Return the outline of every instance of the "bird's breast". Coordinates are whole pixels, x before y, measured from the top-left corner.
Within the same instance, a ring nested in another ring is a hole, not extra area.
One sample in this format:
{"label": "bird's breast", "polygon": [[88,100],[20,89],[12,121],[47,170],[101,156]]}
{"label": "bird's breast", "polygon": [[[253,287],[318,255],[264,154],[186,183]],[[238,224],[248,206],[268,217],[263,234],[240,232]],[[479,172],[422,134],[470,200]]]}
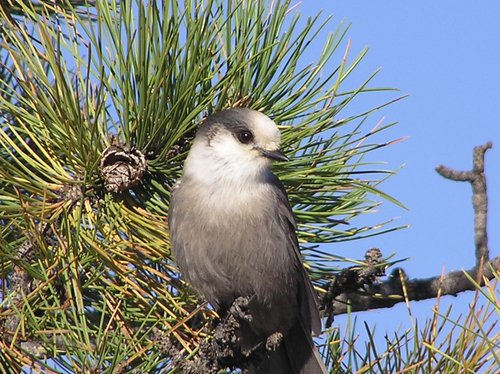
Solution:
{"label": "bird's breast", "polygon": [[199,187],[186,186],[185,192],[192,187],[196,194],[191,193],[193,199],[185,206],[189,211],[184,216],[184,230],[177,230],[177,235],[186,235],[175,240],[182,242],[182,256],[184,260],[184,270],[193,285],[202,291],[213,305],[230,304],[236,297],[256,295],[266,303],[285,296],[288,289],[293,294],[295,286],[292,255],[293,251],[289,246],[288,233],[279,222],[278,210],[273,207],[276,202],[267,185],[248,184],[231,190],[228,185],[212,186],[203,190]]}

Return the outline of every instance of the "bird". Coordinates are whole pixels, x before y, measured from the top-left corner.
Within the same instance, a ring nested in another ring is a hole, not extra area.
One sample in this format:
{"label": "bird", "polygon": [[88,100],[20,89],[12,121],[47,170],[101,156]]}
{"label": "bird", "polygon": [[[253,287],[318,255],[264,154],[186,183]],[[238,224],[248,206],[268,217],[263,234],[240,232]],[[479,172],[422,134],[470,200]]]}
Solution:
{"label": "bird", "polygon": [[327,373],[326,368],[311,336],[321,334],[321,324],[317,304],[317,296],[303,263],[296,234],[296,222],[285,188],[271,168],[274,161],[289,160],[280,149],[280,132],[275,122],[262,112],[242,107],[222,110],[206,117],[199,126],[183,167],[183,173],[172,189],[169,208],[168,221],[173,256],[182,275],[195,290],[202,294],[217,312],[223,315],[240,296],[248,298],[248,309],[251,319],[242,322],[238,337],[241,352],[248,353],[275,333],[281,334],[283,340],[274,351],[269,351],[261,361],[249,367],[247,373],[300,374]]}

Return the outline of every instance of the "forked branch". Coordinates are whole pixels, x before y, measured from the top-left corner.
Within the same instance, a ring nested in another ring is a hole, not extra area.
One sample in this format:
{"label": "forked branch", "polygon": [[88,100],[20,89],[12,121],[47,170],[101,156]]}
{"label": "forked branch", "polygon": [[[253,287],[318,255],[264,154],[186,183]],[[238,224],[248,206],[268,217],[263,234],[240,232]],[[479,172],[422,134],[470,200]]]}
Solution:
{"label": "forked branch", "polygon": [[[355,284],[355,290],[352,289],[352,284],[346,284],[344,288],[338,287],[339,279],[346,278],[345,272],[356,272],[365,271],[362,267],[347,269],[335,276],[330,285],[335,285],[335,292],[327,292],[323,298],[322,303],[323,312],[328,318],[327,322],[331,320],[334,315],[344,314],[348,311],[364,311],[372,309],[391,307],[396,304],[405,300],[414,301],[434,298],[439,295],[456,295],[462,292],[476,289],[475,284],[469,279],[473,279],[480,284],[484,284],[484,279],[492,279],[500,270],[500,255],[490,260],[487,235],[487,214],[488,206],[487,185],[484,170],[485,152],[492,147],[492,142],[475,147],[473,155],[473,168],[469,171],[458,171],[442,165],[437,167],[436,171],[445,178],[457,181],[466,181],[471,183],[473,196],[475,255],[475,264],[471,269],[460,271],[454,271],[428,278],[416,279],[410,279],[402,269],[394,269],[388,280],[379,283],[371,281],[364,284]],[[360,278],[351,274],[350,278]],[[371,266],[367,262],[367,268]]]}

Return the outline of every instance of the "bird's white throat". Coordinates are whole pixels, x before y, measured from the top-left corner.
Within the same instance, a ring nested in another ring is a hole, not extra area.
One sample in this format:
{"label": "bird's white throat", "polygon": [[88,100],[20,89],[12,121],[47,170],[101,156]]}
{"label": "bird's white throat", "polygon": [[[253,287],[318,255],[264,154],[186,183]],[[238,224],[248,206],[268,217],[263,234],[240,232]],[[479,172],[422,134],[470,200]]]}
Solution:
{"label": "bird's white throat", "polygon": [[203,185],[236,184],[241,185],[242,183],[247,184],[260,181],[266,173],[269,173],[270,161],[255,151],[244,149],[230,139],[220,139],[216,145],[210,146],[206,144],[198,143],[193,144],[194,148],[190,153],[184,166],[184,175],[198,182]]}

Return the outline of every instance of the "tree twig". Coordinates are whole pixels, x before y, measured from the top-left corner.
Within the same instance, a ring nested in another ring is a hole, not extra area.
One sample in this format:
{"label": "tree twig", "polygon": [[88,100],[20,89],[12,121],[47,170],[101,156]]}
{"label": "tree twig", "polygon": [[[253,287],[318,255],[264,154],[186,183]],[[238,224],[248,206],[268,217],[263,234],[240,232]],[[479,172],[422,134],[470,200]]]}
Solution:
{"label": "tree twig", "polygon": [[[475,266],[467,270],[453,271],[440,275],[428,278],[416,279],[410,279],[402,269],[394,269],[388,280],[377,284],[373,279],[367,278],[366,282],[346,284],[340,287],[336,276],[331,285],[336,287],[334,298],[323,300],[323,307],[326,315],[331,319],[333,315],[343,314],[352,311],[363,311],[380,308],[387,308],[405,300],[405,295],[409,301],[414,301],[435,298],[438,294],[445,295],[456,295],[462,292],[476,289],[475,284],[469,279],[474,279],[479,285],[484,285],[484,279],[492,279],[500,270],[500,255],[490,260],[489,255],[487,233],[487,212],[488,206],[486,178],[484,172],[484,160],[486,151],[492,147],[492,142],[474,148],[473,159],[473,167],[471,171],[458,171],[442,165],[437,167],[436,171],[445,178],[457,181],[468,181],[472,184],[474,217],[475,261]],[[349,271],[362,271],[362,268],[350,268]],[[350,278],[355,279],[355,275]]]}
{"label": "tree twig", "polygon": [[[370,286],[367,291],[361,292],[350,292],[344,293],[335,299],[332,303],[333,315],[345,314],[349,311],[354,312],[383,308],[389,308],[405,300],[403,292],[403,283],[406,290],[407,299],[410,301],[416,301],[434,298],[439,294],[455,296],[461,292],[475,290],[475,286],[466,275],[467,274],[473,279],[477,279],[478,275],[478,268],[474,267],[465,271],[453,271],[440,276],[416,279],[407,279],[406,273],[401,269],[395,269],[387,281]],[[500,256],[495,258],[483,265],[482,274],[484,278],[490,279],[494,278],[494,271],[500,271]],[[482,278],[479,283],[484,284]]]}
{"label": "tree twig", "polygon": [[438,166],[436,170],[439,174],[445,178],[456,181],[466,181],[471,183],[473,194],[474,222],[474,231],[476,266],[478,267],[489,260],[489,254],[487,234],[487,216],[488,202],[486,178],[484,172],[484,164],[485,152],[492,147],[492,143],[490,142],[483,145],[475,147],[473,153],[473,169],[470,171],[457,171],[442,165]]}

